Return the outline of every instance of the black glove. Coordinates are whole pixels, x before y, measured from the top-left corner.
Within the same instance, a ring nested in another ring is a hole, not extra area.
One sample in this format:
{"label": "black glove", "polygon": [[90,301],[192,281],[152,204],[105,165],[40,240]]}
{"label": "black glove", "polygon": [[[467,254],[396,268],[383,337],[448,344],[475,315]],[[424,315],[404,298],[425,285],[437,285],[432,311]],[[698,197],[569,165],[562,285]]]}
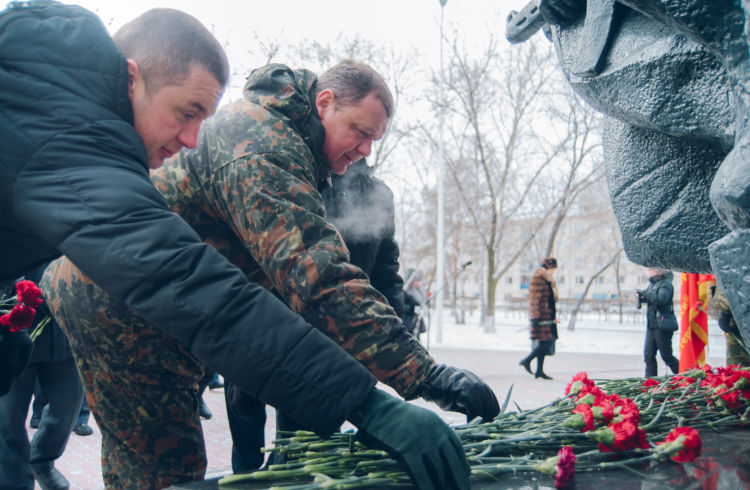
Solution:
{"label": "black glove", "polygon": [[421,384],[419,395],[424,399],[435,403],[444,410],[460,412],[466,414],[469,421],[480,415],[485,422],[491,420],[499,414],[500,408],[497,399],[491,388],[481,379],[470,371],[440,364],[433,367]]}
{"label": "black glove", "polygon": [[402,465],[418,489],[470,489],[469,481],[470,469],[460,440],[450,427],[435,413],[389,395],[381,390],[373,389],[361,405],[351,413],[349,419],[358,429],[357,438],[367,446],[385,450]]}
{"label": "black glove", "polygon": [[21,374],[27,365],[34,345],[27,332],[25,330],[20,332],[10,332],[6,331],[0,334],[0,396],[5,395],[9,390],[12,382],[14,378]]}

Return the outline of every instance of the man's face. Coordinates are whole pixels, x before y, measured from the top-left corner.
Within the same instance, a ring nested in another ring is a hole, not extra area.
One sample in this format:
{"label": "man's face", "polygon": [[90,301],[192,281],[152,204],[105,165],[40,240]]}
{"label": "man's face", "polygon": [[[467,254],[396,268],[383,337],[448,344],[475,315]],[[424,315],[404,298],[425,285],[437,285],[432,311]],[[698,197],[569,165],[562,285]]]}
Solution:
{"label": "man's face", "polygon": [[222,93],[222,87],[213,75],[201,67],[193,66],[188,76],[176,84],[164,86],[148,92],[137,63],[128,59],[129,82],[129,93],[134,113],[135,129],[143,140],[147,155],[149,167],[153,169],[161,166],[165,160],[180,151],[183,147],[194,148],[197,143],[197,137],[200,125],[204,120],[215,112],[218,101]]}
{"label": "man's face", "polygon": [[325,138],[323,150],[329,161],[330,169],[333,173],[340,175],[344,174],[348,166],[362,158],[370,155],[373,141],[382,137],[386,130],[389,119],[381,101],[371,92],[356,105],[346,106],[337,106],[334,94],[329,90],[322,90],[316,99],[316,103],[319,115],[325,129]]}

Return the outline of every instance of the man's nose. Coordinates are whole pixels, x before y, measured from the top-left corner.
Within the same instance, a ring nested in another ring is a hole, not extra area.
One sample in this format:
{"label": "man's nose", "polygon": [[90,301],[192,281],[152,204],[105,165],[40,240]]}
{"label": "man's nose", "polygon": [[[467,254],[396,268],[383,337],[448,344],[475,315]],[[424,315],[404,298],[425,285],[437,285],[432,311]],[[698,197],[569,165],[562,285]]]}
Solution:
{"label": "man's nose", "polygon": [[367,157],[370,155],[372,147],[372,139],[367,138],[358,145],[357,150],[363,157]]}
{"label": "man's nose", "polygon": [[178,140],[179,140],[181,144],[190,149],[194,148],[197,144],[198,136],[200,125],[199,123],[193,123],[185,126],[178,136]]}

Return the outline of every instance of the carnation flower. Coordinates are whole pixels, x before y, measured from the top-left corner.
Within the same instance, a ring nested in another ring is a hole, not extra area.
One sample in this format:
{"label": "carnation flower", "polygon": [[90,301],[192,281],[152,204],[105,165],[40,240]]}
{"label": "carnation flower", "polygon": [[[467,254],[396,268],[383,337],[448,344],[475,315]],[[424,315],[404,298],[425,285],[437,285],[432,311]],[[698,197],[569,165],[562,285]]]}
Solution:
{"label": "carnation flower", "polygon": [[579,393],[584,386],[594,387],[595,383],[589,379],[586,372],[580,372],[575,374],[570,383],[566,386],[565,391],[565,395],[575,395]]}
{"label": "carnation flower", "polygon": [[563,446],[558,453],[559,459],[556,470],[555,479],[555,488],[564,488],[575,475],[575,463],[576,459],[573,450],[570,446]]}
{"label": "carnation flower", "polygon": [[656,389],[656,387],[660,386],[660,383],[656,380],[652,378],[647,378],[649,379],[644,380],[643,387],[642,391],[644,392],[657,390]]}
{"label": "carnation flower", "polygon": [[591,407],[586,404],[579,404],[572,410],[573,414],[563,422],[563,426],[571,427],[582,431],[580,432],[586,432],[594,429],[594,416]]}
{"label": "carnation flower", "polygon": [[676,427],[667,435],[664,441],[657,443],[658,446],[656,450],[657,454],[667,455],[677,462],[690,462],[700,455],[702,442],[696,429],[685,427]]}
{"label": "carnation flower", "polygon": [[10,332],[19,332],[30,327],[33,321],[35,313],[34,308],[21,303],[19,303],[7,314],[0,316],[0,325],[8,326]]}
{"label": "carnation flower", "polygon": [[602,424],[605,425],[610,423],[614,417],[615,406],[609,399],[605,399],[598,404],[591,407],[594,418]]}
{"label": "carnation flower", "polygon": [[607,395],[598,387],[594,385],[584,385],[579,392],[577,402],[580,403],[585,403],[591,406],[599,403],[603,400],[607,398]]}
{"label": "carnation flower", "polygon": [[599,449],[604,452],[621,451],[625,451],[640,448],[644,449],[648,448],[645,432],[629,421],[612,423],[608,426],[587,433],[598,442]]}
{"label": "carnation flower", "polygon": [[27,280],[21,280],[16,285],[17,298],[19,303],[23,303],[33,308],[37,308],[43,301],[41,298],[41,290],[34,282]]}
{"label": "carnation flower", "polygon": [[615,402],[614,416],[615,414],[614,420],[617,422],[629,422],[636,426],[639,424],[640,418],[640,413],[636,404],[629,398],[619,399]]}

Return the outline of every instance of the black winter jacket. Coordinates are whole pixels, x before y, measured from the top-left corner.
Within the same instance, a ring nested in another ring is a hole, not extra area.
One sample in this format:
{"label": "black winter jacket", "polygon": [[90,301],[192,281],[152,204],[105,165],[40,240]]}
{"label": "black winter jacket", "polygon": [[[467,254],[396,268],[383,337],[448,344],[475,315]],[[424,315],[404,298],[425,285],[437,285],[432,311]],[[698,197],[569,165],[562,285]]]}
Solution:
{"label": "black winter jacket", "polygon": [[673,299],[674,289],[672,283],[674,276],[670,270],[666,272],[649,277],[649,287],[641,293],[647,303],[647,328],[658,328],[657,316],[661,313],[674,315],[673,310]]}
{"label": "black winter jacket", "polygon": [[332,185],[322,190],[327,216],[340,232],[350,253],[350,262],[359,267],[369,276],[372,285],[385,296],[400,318],[404,317],[404,305],[403,280],[398,273],[399,265],[399,248],[395,238],[393,195],[391,191],[383,181],[374,177],[365,160],[363,159],[350,166],[344,175],[331,175]]}
{"label": "black winter jacket", "polygon": [[266,290],[247,281],[243,274],[200,238],[181,218],[166,209],[164,200],[149,179],[144,144],[134,128],[128,89],[126,62],[95,15],[79,7],[44,1],[0,12],[0,139],[4,146],[0,162],[0,280],[12,279],[31,267],[64,253],[103,289],[183,343],[206,364],[263,401],[283,410],[323,436],[338,428],[349,413],[366,397],[376,382],[369,372],[330,339],[309,325]]}

